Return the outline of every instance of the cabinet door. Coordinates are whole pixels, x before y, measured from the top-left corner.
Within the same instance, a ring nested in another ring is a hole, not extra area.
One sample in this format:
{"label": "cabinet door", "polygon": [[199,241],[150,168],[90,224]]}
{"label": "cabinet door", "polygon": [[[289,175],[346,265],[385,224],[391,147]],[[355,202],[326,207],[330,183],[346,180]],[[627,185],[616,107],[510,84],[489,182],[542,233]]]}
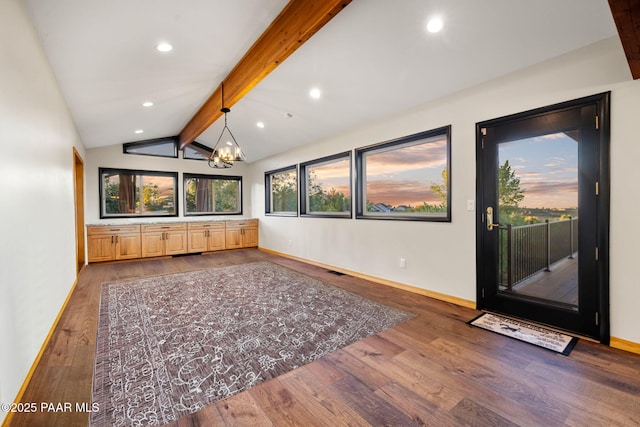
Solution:
{"label": "cabinet door", "polygon": [[169,231],[165,233],[165,255],[171,255],[182,254],[187,253],[187,235],[186,231]]}
{"label": "cabinet door", "polygon": [[142,257],[147,257],[164,256],[164,238],[163,240],[164,232],[146,232],[142,234]]}
{"label": "cabinet door", "polygon": [[115,238],[111,235],[88,235],[88,262],[95,262],[114,260],[114,244]]}
{"label": "cabinet door", "polygon": [[226,246],[225,243],[225,228],[218,228],[209,230],[208,245],[208,250],[211,251],[224,250]]}
{"label": "cabinet door", "polygon": [[204,252],[208,250],[208,239],[206,235],[207,230],[197,229],[199,230],[190,230],[188,233],[188,252],[191,253]]}
{"label": "cabinet door", "polygon": [[241,228],[232,227],[234,228],[227,228],[225,235],[225,249],[232,249],[241,248],[242,246],[241,232]]}
{"label": "cabinet door", "polygon": [[115,235],[115,259],[131,259],[140,258],[141,250],[140,233],[124,233]]}
{"label": "cabinet door", "polygon": [[243,241],[243,247],[253,247],[258,246],[258,229],[253,227],[248,227],[243,229],[243,235],[242,233]]}

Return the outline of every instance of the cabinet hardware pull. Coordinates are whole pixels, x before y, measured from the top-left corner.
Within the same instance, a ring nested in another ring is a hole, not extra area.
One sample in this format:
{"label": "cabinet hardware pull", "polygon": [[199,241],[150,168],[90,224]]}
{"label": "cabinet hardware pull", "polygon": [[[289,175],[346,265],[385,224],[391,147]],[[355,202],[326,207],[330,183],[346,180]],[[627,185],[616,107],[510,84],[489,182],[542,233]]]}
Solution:
{"label": "cabinet hardware pull", "polygon": [[110,231],[120,231],[120,229],[118,228],[114,228],[110,229]]}
{"label": "cabinet hardware pull", "polygon": [[115,242],[115,236],[111,236],[111,243],[114,244]]}
{"label": "cabinet hardware pull", "polygon": [[115,236],[115,242],[117,245],[118,241],[119,236]]}

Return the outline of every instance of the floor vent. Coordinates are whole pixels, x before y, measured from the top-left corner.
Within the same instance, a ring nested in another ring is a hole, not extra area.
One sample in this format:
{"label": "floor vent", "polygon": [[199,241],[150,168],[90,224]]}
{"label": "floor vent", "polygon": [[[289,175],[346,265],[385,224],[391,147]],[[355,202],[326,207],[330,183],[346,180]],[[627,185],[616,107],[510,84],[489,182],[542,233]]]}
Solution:
{"label": "floor vent", "polygon": [[327,270],[328,273],[333,274],[337,276],[343,276],[347,274],[344,273],[332,270]]}

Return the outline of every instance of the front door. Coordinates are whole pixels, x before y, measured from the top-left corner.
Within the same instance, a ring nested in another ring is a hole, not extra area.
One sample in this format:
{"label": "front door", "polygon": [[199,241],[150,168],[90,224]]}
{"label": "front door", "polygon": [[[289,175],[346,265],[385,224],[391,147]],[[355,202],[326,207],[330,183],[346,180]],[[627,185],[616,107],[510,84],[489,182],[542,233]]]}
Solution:
{"label": "front door", "polygon": [[608,235],[609,207],[608,176],[608,113],[609,93],[605,93],[477,124],[477,181],[478,185],[477,254],[478,308],[506,314],[549,325],[609,343],[608,303]]}

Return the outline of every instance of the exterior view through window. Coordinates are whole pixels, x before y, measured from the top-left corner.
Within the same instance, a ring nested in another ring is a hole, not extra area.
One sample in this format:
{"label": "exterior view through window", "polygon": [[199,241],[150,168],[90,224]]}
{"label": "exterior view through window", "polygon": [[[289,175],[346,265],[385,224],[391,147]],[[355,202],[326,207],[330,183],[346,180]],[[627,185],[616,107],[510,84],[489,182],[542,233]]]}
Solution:
{"label": "exterior view through window", "polygon": [[185,210],[185,215],[233,214],[242,214],[241,195],[241,189],[242,177],[236,176],[200,175],[184,174]]}
{"label": "exterior view through window", "polygon": [[303,179],[301,187],[304,193],[302,199],[304,203],[301,207],[301,214],[322,216],[351,217],[351,152],[337,155],[301,164],[301,175]]}
{"label": "exterior view through window", "polygon": [[579,136],[577,131],[565,131],[501,143],[498,147],[498,181],[499,223],[504,225],[499,228],[499,291],[531,296],[565,304],[574,310],[578,309],[578,167],[578,144]]}
{"label": "exterior view through window", "polygon": [[298,209],[297,172],[296,166],[291,167],[265,173],[265,193],[267,196],[266,213],[276,215],[297,215]]}
{"label": "exterior view through window", "polygon": [[414,135],[356,150],[356,157],[359,180],[357,214],[358,218],[386,218],[440,221],[450,221],[450,195],[449,172],[450,168],[449,127]]}
{"label": "exterior view through window", "polygon": [[100,168],[101,218],[116,217],[147,216],[177,216],[177,173],[141,171],[114,169],[106,169]]}

